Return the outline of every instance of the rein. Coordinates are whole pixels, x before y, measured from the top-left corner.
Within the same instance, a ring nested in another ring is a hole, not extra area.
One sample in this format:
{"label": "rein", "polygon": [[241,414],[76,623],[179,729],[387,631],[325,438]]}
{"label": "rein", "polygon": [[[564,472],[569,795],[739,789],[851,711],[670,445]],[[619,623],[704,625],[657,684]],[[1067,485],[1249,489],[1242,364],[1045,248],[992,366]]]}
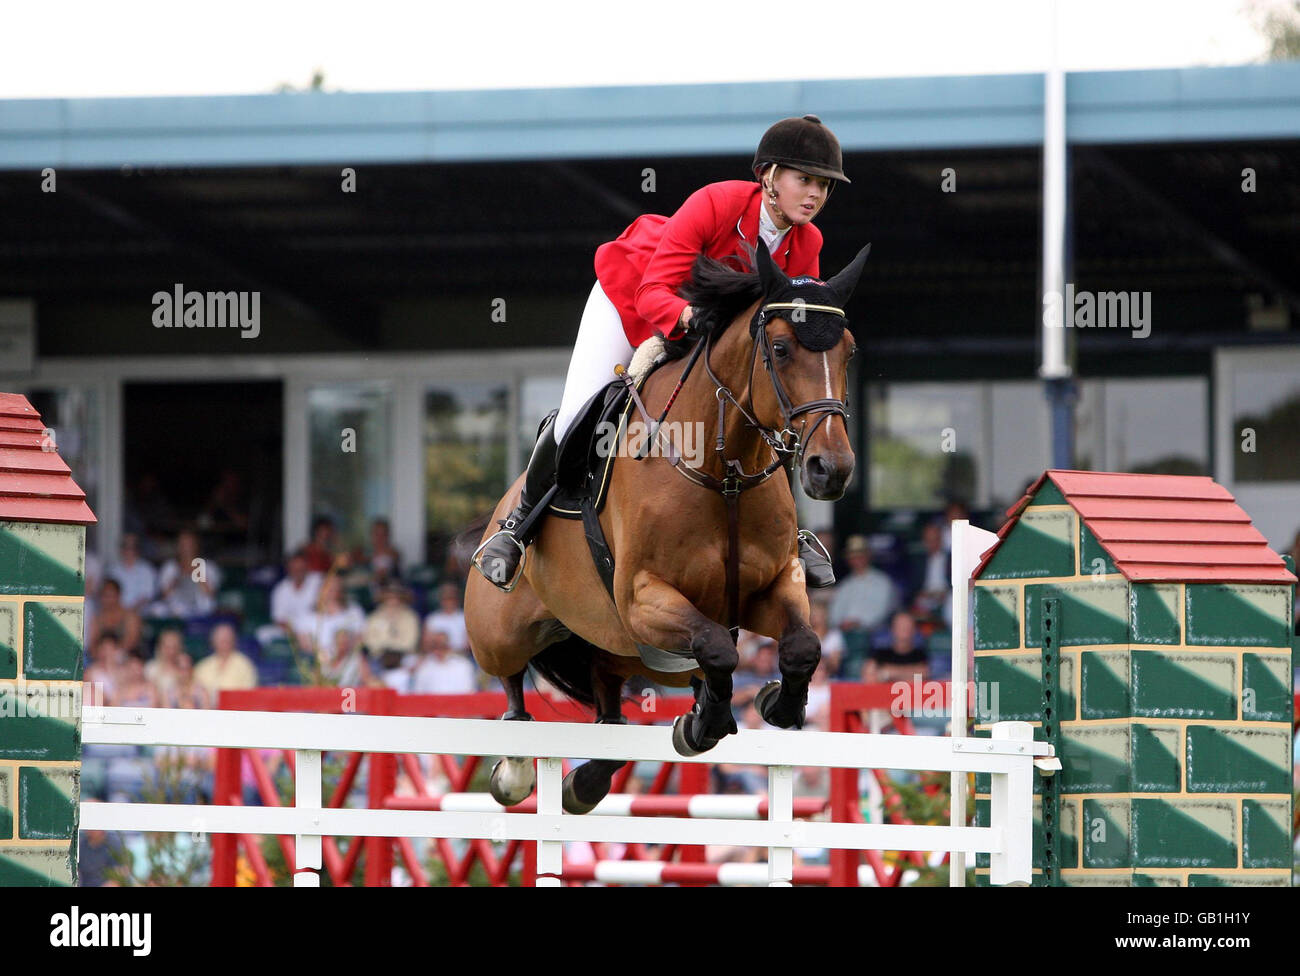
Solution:
{"label": "rein", "polygon": [[[718,422],[715,451],[725,473],[722,479],[686,466],[675,450],[671,453],[673,467],[689,481],[723,495],[727,510],[728,546],[726,565],[726,586],[729,626],[734,641],[738,634],[739,605],[739,498],[741,493],[764,482],[779,469],[799,465],[807,442],[822,423],[837,415],[847,420],[847,399],[821,398],[793,405],[773,365],[773,348],[766,327],[766,313],[772,309],[799,308],[843,314],[842,310],[828,306],[775,302],[761,307],[749,374],[749,401],[753,407],[753,376],[760,351],[782,413],[782,429],[778,432],[763,426],[714,373],[710,363],[714,332],[709,333],[699,341],[679,380],[673,395],[655,426],[659,427],[701,353],[718,405]],[[728,402],[738,409],[772,451],[773,461],[757,472],[746,474],[740,460],[726,457],[726,410]],[[798,431],[792,428],[793,422],[803,415],[804,420]],[[807,415],[820,414],[809,429]]]}

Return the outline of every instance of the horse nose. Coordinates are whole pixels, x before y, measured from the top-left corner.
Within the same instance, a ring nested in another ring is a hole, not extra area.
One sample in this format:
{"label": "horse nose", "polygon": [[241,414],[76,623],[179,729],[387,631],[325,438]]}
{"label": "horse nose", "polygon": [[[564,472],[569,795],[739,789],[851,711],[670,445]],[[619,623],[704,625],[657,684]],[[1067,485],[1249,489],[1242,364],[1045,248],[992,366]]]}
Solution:
{"label": "horse nose", "polygon": [[852,464],[837,464],[833,459],[821,454],[815,454],[805,458],[804,467],[804,487],[809,496],[815,499],[834,499],[842,494],[852,469]]}

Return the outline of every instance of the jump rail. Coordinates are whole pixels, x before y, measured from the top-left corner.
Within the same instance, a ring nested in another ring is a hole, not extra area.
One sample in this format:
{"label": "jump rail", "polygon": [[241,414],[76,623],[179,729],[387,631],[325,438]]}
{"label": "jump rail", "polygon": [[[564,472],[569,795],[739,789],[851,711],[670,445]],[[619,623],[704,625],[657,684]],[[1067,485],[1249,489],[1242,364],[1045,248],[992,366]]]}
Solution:
{"label": "jump rail", "polygon": [[[565,841],[751,846],[768,848],[767,885],[790,886],[794,878],[793,847],[990,853],[990,882],[999,885],[1029,885],[1032,871],[1031,839],[1034,766],[1046,771],[1058,766],[1051,744],[1033,741],[1030,723],[997,722],[990,738],[923,737],[807,731],[743,730],[702,756],[687,759],[674,752],[666,727],[535,722],[522,729],[515,723],[486,720],[110,707],[83,710],[83,742],[101,744],[286,749],[295,751],[295,807],[274,807],[90,802],[81,806],[81,829],[297,835],[294,886],[319,886],[323,836],[418,837],[537,841],[537,886],[560,886]],[[321,754],[330,751],[532,757],[539,759],[536,812],[501,813],[323,808]],[[767,820],[562,814],[562,757],[632,761],[730,763],[769,767]],[[793,768],[809,766],[848,769],[891,769],[987,773],[992,777],[989,827],[838,823],[795,821]]]}

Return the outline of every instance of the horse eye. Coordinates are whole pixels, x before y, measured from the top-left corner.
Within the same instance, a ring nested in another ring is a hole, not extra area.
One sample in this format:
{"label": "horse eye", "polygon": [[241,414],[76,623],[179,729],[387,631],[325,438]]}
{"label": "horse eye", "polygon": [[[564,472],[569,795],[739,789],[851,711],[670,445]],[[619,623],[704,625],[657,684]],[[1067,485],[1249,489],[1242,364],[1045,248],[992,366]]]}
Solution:
{"label": "horse eye", "polygon": [[773,349],[775,356],[779,359],[784,359],[788,358],[788,350],[785,344],[781,342],[773,343]]}
{"label": "horse eye", "polygon": [[849,350],[846,362],[853,359],[857,353],[857,347],[855,346]]}

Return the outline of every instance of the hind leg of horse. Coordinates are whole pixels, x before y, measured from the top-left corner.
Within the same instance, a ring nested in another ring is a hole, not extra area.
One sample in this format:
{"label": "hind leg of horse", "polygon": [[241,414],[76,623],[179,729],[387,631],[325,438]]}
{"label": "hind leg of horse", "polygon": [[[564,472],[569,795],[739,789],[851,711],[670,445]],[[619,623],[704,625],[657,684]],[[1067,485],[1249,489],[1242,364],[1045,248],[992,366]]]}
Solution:
{"label": "hind leg of horse", "polygon": [[721,738],[738,730],[731,710],[732,675],[738,663],[738,652],[728,630],[700,613],[680,592],[653,574],[642,572],[637,574],[634,586],[634,601],[627,615],[628,628],[639,642],[662,648],[689,648],[703,673],[704,679],[696,684],[696,700],[692,711],[678,719],[673,732],[673,745],[681,755],[695,755],[713,748]]}
{"label": "hind leg of horse", "polygon": [[[626,763],[616,760],[591,760],[576,768],[566,775],[563,783],[562,802],[565,811],[572,814],[586,814],[596,807],[608,794],[612,785],[612,778]],[[594,654],[592,665],[592,682],[597,704],[597,724],[625,724],[626,720],[622,714],[622,690],[624,678],[609,668],[603,660],[606,655]]]}
{"label": "hind leg of horse", "polygon": [[[502,757],[493,767],[490,777],[489,790],[495,801],[505,806],[514,806],[530,796],[536,784],[536,772],[533,758]],[[508,709],[501,719],[507,721],[531,721],[532,717],[525,709],[523,682],[525,669],[515,674],[500,679],[507,696]]]}

